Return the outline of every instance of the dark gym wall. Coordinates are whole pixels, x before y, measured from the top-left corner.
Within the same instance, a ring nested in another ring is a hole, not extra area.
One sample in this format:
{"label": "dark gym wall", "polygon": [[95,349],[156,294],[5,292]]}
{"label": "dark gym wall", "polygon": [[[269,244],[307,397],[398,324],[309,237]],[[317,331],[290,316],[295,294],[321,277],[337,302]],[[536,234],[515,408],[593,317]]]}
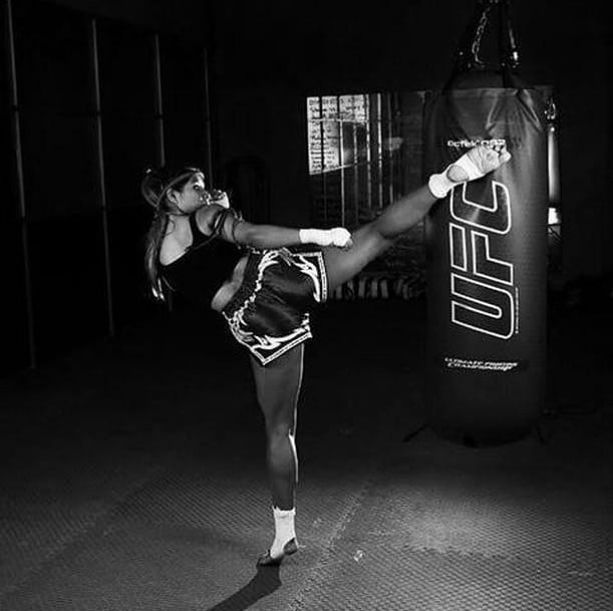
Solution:
{"label": "dark gym wall", "polygon": [[[3,2],[3,60],[8,70],[2,70],[3,136],[2,145],[12,163],[3,170],[3,184],[7,185],[3,206],[7,222],[0,248],[3,259],[11,262],[4,276],[1,311],[6,330],[0,350],[0,374],[36,365],[76,347],[108,335],[161,310],[149,300],[143,270],[143,240],[152,214],[140,196],[139,184],[145,168],[164,160],[175,163],[184,160],[207,167],[210,162],[205,77],[207,60],[202,36],[189,37],[124,20],[82,12],[51,2],[22,0],[11,3],[12,20]],[[11,48],[14,52],[17,100],[11,99]],[[8,45],[11,31],[15,46]],[[156,75],[161,74],[161,89]]]}
{"label": "dark gym wall", "polygon": [[202,0],[181,0],[174,2],[162,0],[44,0],[50,3],[67,7],[92,15],[109,18],[186,38],[196,42],[201,42],[210,36],[210,30],[212,23],[208,12],[209,2]]}

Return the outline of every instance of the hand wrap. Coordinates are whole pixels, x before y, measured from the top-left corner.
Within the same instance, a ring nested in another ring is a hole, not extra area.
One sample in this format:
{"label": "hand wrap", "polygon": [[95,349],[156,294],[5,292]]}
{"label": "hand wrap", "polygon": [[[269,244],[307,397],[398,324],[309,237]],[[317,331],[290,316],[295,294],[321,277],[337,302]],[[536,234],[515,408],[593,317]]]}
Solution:
{"label": "hand wrap", "polygon": [[349,231],[341,227],[337,227],[329,230],[313,229],[303,229],[299,230],[299,238],[301,243],[306,243],[315,244],[322,247],[333,246],[341,248],[345,247],[350,243],[351,235]]}

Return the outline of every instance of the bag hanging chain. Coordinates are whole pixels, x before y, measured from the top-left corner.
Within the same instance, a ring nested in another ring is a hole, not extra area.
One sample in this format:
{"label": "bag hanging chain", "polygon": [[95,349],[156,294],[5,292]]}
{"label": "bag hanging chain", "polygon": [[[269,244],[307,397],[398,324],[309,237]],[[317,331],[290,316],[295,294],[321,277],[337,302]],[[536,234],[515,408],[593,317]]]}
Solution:
{"label": "bag hanging chain", "polygon": [[472,60],[473,64],[469,64],[468,68],[471,68],[475,65],[479,65],[483,63],[478,57],[483,36],[488,23],[490,5],[482,11],[478,25],[472,42],[471,49]]}
{"label": "bag hanging chain", "polygon": [[475,13],[479,12],[479,18],[474,30],[472,41],[464,46],[464,52],[460,49],[458,56],[461,70],[469,70],[485,66],[485,62],[479,58],[483,38],[490,21],[492,7],[497,7],[500,26],[499,36],[500,40],[499,61],[501,67],[506,66],[512,70],[517,68],[519,61],[517,47],[509,16],[509,0],[481,0],[476,7]]}

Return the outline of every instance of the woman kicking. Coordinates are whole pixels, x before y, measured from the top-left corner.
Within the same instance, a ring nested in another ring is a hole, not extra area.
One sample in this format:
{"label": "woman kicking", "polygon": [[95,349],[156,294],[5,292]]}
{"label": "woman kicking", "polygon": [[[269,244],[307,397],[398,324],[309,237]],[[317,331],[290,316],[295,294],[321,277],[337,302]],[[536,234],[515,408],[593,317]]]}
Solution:
{"label": "woman kicking", "polygon": [[275,534],[271,548],[256,561],[259,566],[278,565],[284,557],[299,550],[294,526],[296,488],[298,468],[295,438],[296,412],[303,371],[304,341],[311,337],[309,310],[315,305],[325,302],[328,294],[350,279],[393,244],[396,239],[424,217],[437,200],[444,197],[457,184],[480,178],[509,160],[510,155],[503,146],[480,144],[471,149],[441,173],[432,175],[428,183],[388,206],[378,218],[350,233],[344,228],[322,229],[300,229],[268,225],[257,225],[244,220],[232,209],[225,192],[207,191],[203,173],[197,168],[186,167],[175,170],[164,168],[148,171],[142,183],[142,194],[156,211],[148,234],[145,260],[147,273],[154,296],[162,300],[166,290],[178,291],[196,303],[220,312],[236,340],[249,351],[258,402],[264,415],[267,445],[266,457],[272,495]]}

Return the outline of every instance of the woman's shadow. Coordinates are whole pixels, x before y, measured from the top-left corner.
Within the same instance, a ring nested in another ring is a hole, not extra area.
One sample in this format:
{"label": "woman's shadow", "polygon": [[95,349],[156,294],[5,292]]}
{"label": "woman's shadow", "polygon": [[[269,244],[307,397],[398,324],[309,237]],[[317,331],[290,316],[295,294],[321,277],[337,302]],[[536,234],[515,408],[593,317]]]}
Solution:
{"label": "woman's shadow", "polygon": [[257,601],[272,593],[282,585],[279,572],[280,566],[273,567],[270,566],[266,567],[258,567],[257,572],[251,580],[238,591],[214,606],[208,609],[208,611],[242,611],[247,609]]}

